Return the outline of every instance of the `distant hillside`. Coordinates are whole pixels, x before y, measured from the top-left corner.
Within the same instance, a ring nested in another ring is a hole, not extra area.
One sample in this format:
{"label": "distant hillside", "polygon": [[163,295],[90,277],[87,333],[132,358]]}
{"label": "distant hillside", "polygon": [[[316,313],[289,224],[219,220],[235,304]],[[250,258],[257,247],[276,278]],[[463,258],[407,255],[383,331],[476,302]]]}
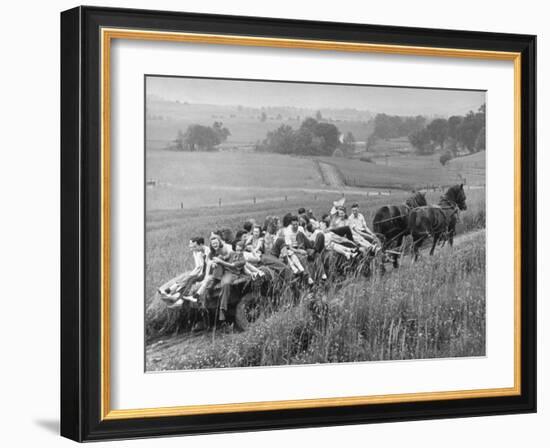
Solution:
{"label": "distant hillside", "polygon": [[458,157],[451,160],[447,163],[450,167],[458,169],[465,169],[476,168],[485,170],[486,162],[486,151],[481,151],[476,153],[469,155]]}
{"label": "distant hillside", "polygon": [[[158,148],[163,147],[163,142],[169,142],[174,140],[179,130],[185,131],[190,124],[210,125],[215,121],[220,121],[230,130],[231,136],[227,139],[227,144],[252,144],[259,140],[263,140],[268,132],[274,130],[284,123],[296,129],[306,117],[314,117],[318,110],[289,107],[278,107],[254,108],[235,105],[234,106],[184,103],[176,101],[168,101],[151,96],[147,98],[146,123],[147,140],[155,142],[151,147]],[[324,121],[330,122],[336,125],[342,133],[352,132],[357,141],[365,141],[370,131],[368,122],[372,116],[371,112],[351,109],[320,109]]]}

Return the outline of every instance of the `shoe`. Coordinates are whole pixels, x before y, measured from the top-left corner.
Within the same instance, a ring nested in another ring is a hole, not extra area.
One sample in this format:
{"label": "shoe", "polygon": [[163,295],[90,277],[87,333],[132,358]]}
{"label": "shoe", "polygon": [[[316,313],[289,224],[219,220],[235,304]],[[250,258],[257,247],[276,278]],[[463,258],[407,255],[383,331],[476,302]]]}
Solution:
{"label": "shoe", "polygon": [[180,298],[179,294],[176,294],[172,295],[164,295],[159,298],[166,303],[173,304],[179,300]]}
{"label": "shoe", "polygon": [[167,308],[171,309],[175,309],[180,308],[183,304],[183,299],[181,298],[176,301],[176,302],[171,305],[170,304]]}
{"label": "shoe", "polygon": [[224,322],[226,319],[225,311],[220,309],[219,314],[219,321]]}
{"label": "shoe", "polygon": [[194,303],[197,303],[198,301],[198,299],[192,295],[190,296],[182,296],[181,299]]}

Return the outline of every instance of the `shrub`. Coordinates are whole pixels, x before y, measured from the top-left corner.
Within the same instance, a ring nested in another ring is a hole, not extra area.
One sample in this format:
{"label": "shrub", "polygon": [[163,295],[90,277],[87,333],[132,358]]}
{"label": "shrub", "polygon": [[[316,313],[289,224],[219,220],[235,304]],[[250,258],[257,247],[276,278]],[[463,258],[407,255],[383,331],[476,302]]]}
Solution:
{"label": "shrub", "polygon": [[444,165],[453,158],[453,156],[451,152],[447,151],[440,156],[439,160],[441,164],[441,165],[445,166]]}

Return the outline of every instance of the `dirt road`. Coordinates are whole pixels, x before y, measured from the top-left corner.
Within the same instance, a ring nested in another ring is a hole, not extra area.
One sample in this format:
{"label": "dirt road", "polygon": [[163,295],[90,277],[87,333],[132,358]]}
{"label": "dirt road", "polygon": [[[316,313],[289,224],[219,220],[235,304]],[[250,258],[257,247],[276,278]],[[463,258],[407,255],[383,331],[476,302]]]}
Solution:
{"label": "dirt road", "polygon": [[327,185],[341,189],[345,188],[345,183],[339,171],[333,165],[323,162],[317,161],[318,167],[321,173],[322,178]]}

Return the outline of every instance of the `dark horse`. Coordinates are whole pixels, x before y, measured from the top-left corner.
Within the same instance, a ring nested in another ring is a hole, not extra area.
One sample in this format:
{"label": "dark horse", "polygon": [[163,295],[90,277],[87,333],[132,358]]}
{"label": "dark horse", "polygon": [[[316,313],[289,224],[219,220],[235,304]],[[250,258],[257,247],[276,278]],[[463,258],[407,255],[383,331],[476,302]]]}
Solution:
{"label": "dark horse", "polygon": [[459,210],[466,210],[466,196],[464,191],[463,184],[457,184],[449,188],[439,201],[438,205],[423,206],[415,209],[410,213],[408,223],[413,242],[414,260],[418,258],[418,250],[424,241],[431,236],[433,239],[430,255],[433,255],[437,242],[441,239],[448,240],[452,247]]}
{"label": "dark horse", "polygon": [[[405,235],[408,234],[408,217],[411,211],[416,208],[427,205],[425,194],[420,192],[413,192],[413,195],[407,199],[405,203],[398,205],[389,205],[379,208],[375,214],[373,221],[373,231],[383,237],[383,245],[384,250],[401,247]],[[398,268],[398,255],[394,253],[390,255],[393,261],[393,266]]]}

